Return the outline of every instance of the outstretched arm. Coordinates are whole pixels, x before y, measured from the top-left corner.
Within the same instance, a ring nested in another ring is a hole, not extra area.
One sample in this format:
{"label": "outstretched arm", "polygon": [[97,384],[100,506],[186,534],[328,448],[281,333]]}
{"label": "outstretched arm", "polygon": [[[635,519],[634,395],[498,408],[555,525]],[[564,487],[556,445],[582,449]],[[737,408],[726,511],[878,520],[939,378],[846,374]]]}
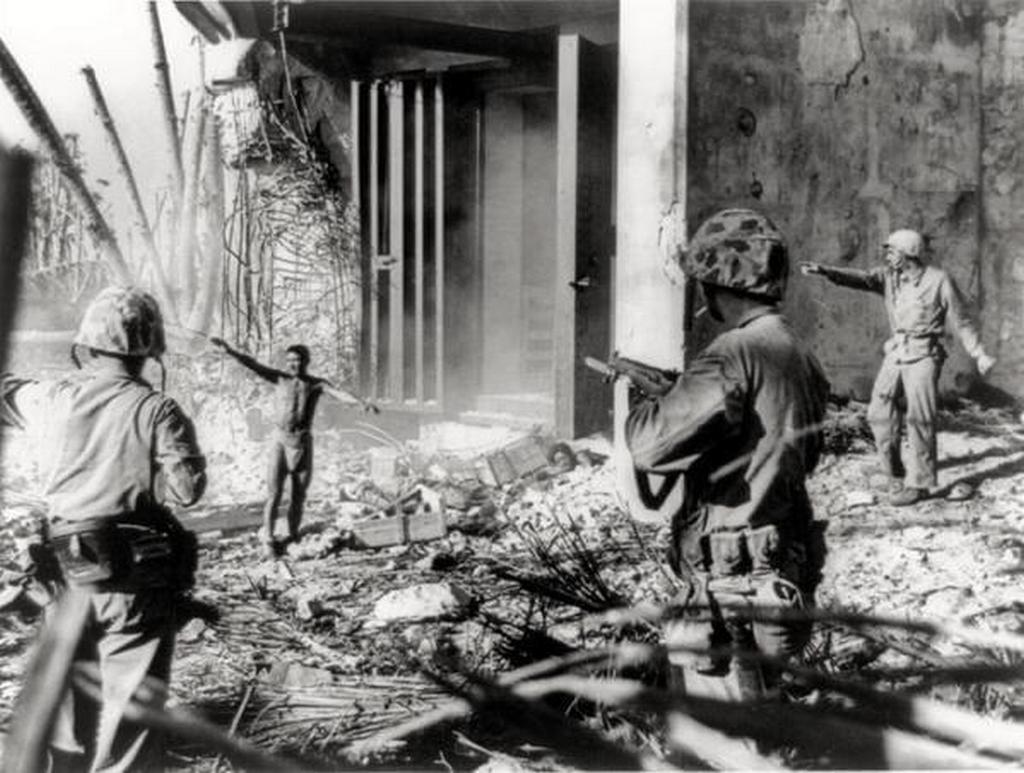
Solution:
{"label": "outstretched arm", "polygon": [[820,275],[837,285],[883,294],[884,290],[884,269],[863,270],[835,267],[813,262],[801,262],[799,266],[803,275]]}
{"label": "outstretched arm", "polygon": [[218,337],[211,337],[209,340],[212,345],[220,349],[260,377],[275,384],[283,374],[280,370],[275,369],[256,360],[252,357],[235,349],[229,345],[222,339]]}
{"label": "outstretched arm", "polygon": [[322,389],[325,394],[343,404],[358,405],[365,411],[376,413],[380,413],[380,408],[375,404],[345,389],[334,386],[326,381],[322,381]]}

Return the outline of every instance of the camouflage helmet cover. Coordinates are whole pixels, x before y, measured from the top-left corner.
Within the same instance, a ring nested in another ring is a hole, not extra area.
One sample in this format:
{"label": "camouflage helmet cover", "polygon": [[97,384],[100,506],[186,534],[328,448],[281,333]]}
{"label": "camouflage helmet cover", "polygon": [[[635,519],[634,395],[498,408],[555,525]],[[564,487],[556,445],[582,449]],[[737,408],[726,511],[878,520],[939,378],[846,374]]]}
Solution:
{"label": "camouflage helmet cover", "polygon": [[712,215],[699,227],[682,255],[682,269],[688,277],[713,285],[731,289],[777,301],[782,299],[786,288],[789,270],[788,251],[784,236],[767,217],[755,211],[744,209],[727,209]]}
{"label": "camouflage helmet cover", "polygon": [[84,315],[73,343],[104,353],[122,356],[160,357],[166,349],[164,327],[159,306],[154,298],[144,291],[131,287],[112,286],[102,290],[90,304]]}

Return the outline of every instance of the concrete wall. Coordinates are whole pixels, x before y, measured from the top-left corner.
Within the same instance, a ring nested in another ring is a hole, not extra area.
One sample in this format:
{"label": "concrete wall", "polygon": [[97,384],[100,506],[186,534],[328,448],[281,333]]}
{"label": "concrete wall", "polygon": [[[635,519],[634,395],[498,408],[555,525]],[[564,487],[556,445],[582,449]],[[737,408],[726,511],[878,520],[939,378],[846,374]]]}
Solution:
{"label": "concrete wall", "polygon": [[[692,228],[717,208],[740,205],[766,211],[790,237],[793,258],[864,268],[877,264],[881,237],[899,226],[919,229],[931,238],[936,262],[950,271],[983,319],[984,343],[1003,361],[992,382],[1012,392],[1022,391],[1021,283],[1024,279],[1024,253],[1018,236],[1023,157],[1014,148],[1024,124],[1024,23],[1019,12],[1002,16],[990,5],[912,0],[833,0],[718,3],[698,0],[691,5],[688,216]],[[837,391],[866,399],[888,331],[881,299],[793,273],[787,309],[798,330],[816,346]],[[943,377],[943,389],[967,387],[974,367],[957,343]]]}
{"label": "concrete wall", "polygon": [[983,308],[983,337],[994,349],[1001,363],[990,381],[1015,395],[1024,394],[1024,242],[1024,159],[1020,146],[1024,131],[1024,10],[1018,1],[989,5],[982,32],[982,123],[984,127],[981,159],[984,225],[982,242],[981,281]]}

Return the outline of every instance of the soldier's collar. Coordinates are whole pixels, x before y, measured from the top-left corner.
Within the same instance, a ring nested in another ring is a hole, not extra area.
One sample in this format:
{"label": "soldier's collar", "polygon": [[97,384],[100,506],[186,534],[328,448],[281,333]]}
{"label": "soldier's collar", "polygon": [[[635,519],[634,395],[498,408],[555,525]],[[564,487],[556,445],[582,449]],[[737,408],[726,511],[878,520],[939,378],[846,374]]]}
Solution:
{"label": "soldier's collar", "polygon": [[771,314],[778,314],[779,310],[777,306],[771,306],[766,305],[753,308],[740,317],[735,326],[737,328],[743,327],[757,319],[763,316]]}
{"label": "soldier's collar", "polygon": [[907,282],[917,284],[923,276],[926,268],[923,264],[908,260],[904,267],[897,271],[896,275],[901,282]]}
{"label": "soldier's collar", "polygon": [[130,374],[106,371],[92,371],[87,375],[95,380],[110,381],[127,381],[137,383],[152,388],[152,384],[140,375],[134,376]]}
{"label": "soldier's collar", "polygon": [[903,272],[907,277],[908,279],[915,280],[919,279],[925,272],[925,267],[923,264],[912,261],[908,261],[907,265],[904,267]]}

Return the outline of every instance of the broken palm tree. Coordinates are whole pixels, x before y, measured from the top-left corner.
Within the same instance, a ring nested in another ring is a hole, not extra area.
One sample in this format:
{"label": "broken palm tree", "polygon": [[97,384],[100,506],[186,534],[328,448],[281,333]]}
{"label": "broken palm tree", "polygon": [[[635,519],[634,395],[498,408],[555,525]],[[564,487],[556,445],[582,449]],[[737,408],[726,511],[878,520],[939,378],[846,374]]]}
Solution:
{"label": "broken palm tree", "polygon": [[86,184],[81,169],[72,156],[49,114],[14,57],[4,43],[0,39],[0,75],[27,122],[39,138],[49,156],[65,178],[77,205],[85,215],[87,228],[91,233],[113,278],[125,282],[130,282],[132,273],[123,256],[113,231],[98,206],[94,196]]}
{"label": "broken palm tree", "polygon": [[232,112],[239,105],[200,89],[193,99],[180,137],[156,2],[148,5],[157,80],[171,153],[172,181],[162,206],[150,217],[95,71],[84,67],[88,88],[126,186],[143,248],[143,260],[138,264],[123,255],[112,227],[86,183],[74,151],[61,136],[13,56],[0,40],[0,75],[64,181],[50,197],[39,202],[39,237],[32,242],[42,269],[78,277],[88,258],[83,259],[80,230],[90,233],[109,280],[152,287],[174,331],[188,339],[210,331],[220,313],[220,333],[246,344],[252,351],[269,353],[285,339],[306,340],[329,375],[345,383],[354,377],[360,324],[359,249],[354,212],[337,185],[336,175],[315,145],[315,133],[290,131],[269,101],[260,97],[244,108],[254,110],[259,133],[269,130],[278,138],[277,156],[258,169],[239,163],[232,216],[225,220],[225,180],[221,144],[244,122]]}
{"label": "broken palm tree", "polygon": [[[52,160],[43,157],[36,165],[32,180],[31,213],[21,292],[24,307],[32,303],[43,305],[53,296],[67,299],[67,311],[49,306],[51,319],[58,311],[63,316],[53,321],[67,327],[74,325],[78,306],[105,284],[106,269],[101,255],[87,229],[85,215],[77,203],[65,178]],[[70,135],[64,138],[68,151],[75,163],[80,163],[76,137]]]}
{"label": "broken palm tree", "polygon": [[[178,319],[208,325],[218,278],[223,211],[216,212],[217,176],[222,166],[215,143],[205,142],[202,135],[194,139],[193,179],[198,179],[198,157],[206,151],[204,188],[215,192],[202,198],[203,221],[215,223],[207,229],[216,234],[202,250],[192,244],[201,197],[196,186],[182,208],[174,207],[172,231],[189,232],[188,249],[177,251],[174,244],[158,244],[154,236],[159,218],[149,219],[143,207],[141,194],[94,70],[84,67],[87,85],[129,193],[142,234],[144,262],[137,266],[124,256],[113,227],[101,209],[97,196],[88,188],[75,149],[61,136],[30,82],[7,47],[0,40],[0,75],[29,125],[36,134],[48,159],[61,174],[62,184],[39,188],[44,194],[36,203],[40,237],[32,241],[41,270],[65,273],[82,269],[82,226],[92,237],[93,245],[106,270],[108,282],[152,285],[170,322]],[[178,283],[172,288],[167,280],[168,267],[181,267],[181,275],[190,277],[195,273],[208,280],[195,294]],[[210,261],[217,263],[217,270],[210,270]],[[155,5],[150,10],[155,18]]]}

